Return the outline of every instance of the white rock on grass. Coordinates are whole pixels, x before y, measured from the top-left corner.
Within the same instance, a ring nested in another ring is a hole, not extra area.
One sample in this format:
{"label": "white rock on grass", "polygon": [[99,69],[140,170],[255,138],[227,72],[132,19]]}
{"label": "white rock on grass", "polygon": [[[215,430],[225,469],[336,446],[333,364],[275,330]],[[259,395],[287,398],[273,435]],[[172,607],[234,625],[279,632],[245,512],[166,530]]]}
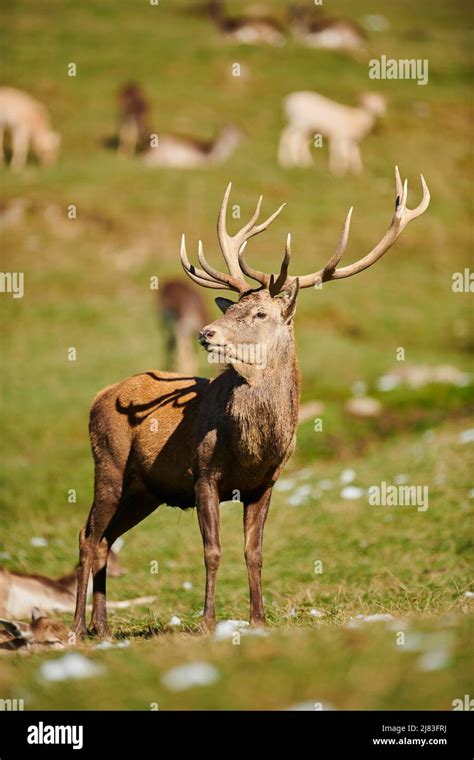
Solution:
{"label": "white rock on grass", "polygon": [[193,588],[193,584],[189,581],[185,581],[184,583],[183,581],[182,588],[185,590],[190,590]]}
{"label": "white rock on grass", "polygon": [[474,592],[470,591],[466,591],[464,594],[465,597],[470,598],[474,597]]}
{"label": "white rock on grass", "polygon": [[40,668],[39,675],[42,680],[49,682],[59,682],[69,680],[78,680],[85,679],[102,675],[105,671],[104,667],[90,660],[78,653],[70,653],[60,658],[43,663]]}
{"label": "white rock on grass", "polygon": [[169,625],[172,626],[180,626],[181,624],[181,619],[177,616],[172,616],[169,622]]}
{"label": "white rock on grass", "polygon": [[198,686],[202,687],[211,685],[215,683],[219,680],[220,676],[216,667],[209,663],[202,661],[197,661],[172,668],[161,677],[161,681],[166,688],[171,691],[183,691]]}
{"label": "white rock on grass", "polygon": [[325,617],[325,613],[324,612],[313,608],[313,609],[310,610],[310,615],[315,618],[321,618]]}

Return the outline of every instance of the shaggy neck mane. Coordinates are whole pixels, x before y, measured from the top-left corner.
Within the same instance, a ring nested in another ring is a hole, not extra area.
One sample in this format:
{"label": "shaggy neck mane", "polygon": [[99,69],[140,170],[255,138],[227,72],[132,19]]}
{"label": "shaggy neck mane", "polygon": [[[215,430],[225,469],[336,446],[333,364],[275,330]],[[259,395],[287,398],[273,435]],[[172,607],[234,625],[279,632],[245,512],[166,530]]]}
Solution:
{"label": "shaggy neck mane", "polygon": [[270,460],[281,461],[293,438],[298,416],[299,394],[299,370],[296,357],[294,338],[292,334],[283,354],[278,351],[278,362],[261,369],[252,367],[248,377],[232,368],[228,369],[234,385],[229,396],[226,412],[234,423],[230,427],[234,446],[253,461]]}

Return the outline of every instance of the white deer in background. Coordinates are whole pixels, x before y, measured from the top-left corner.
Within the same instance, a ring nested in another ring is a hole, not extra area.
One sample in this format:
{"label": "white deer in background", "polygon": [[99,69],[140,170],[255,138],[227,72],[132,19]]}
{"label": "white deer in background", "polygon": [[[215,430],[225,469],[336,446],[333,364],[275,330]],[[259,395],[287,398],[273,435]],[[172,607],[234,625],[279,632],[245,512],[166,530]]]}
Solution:
{"label": "white deer in background", "polygon": [[30,149],[34,152],[41,163],[46,166],[54,163],[58,155],[60,144],[60,135],[52,129],[50,118],[46,107],[26,92],[12,87],[0,87],[0,163],[6,160],[4,153],[4,135],[9,132],[11,151],[11,168],[16,171],[22,170],[26,165]]}
{"label": "white deer in background", "polygon": [[299,91],[288,95],[284,101],[284,108],[287,119],[287,124],[281,134],[278,152],[278,159],[281,166],[287,167],[294,166],[307,167],[312,165],[313,161],[309,142],[318,135],[329,140],[329,167],[333,174],[342,175],[348,172],[359,173],[363,170],[359,144],[373,129],[378,119],[386,112],[386,99],[378,93],[365,93],[360,96],[360,107],[350,107],[331,100],[317,93],[306,91]]}

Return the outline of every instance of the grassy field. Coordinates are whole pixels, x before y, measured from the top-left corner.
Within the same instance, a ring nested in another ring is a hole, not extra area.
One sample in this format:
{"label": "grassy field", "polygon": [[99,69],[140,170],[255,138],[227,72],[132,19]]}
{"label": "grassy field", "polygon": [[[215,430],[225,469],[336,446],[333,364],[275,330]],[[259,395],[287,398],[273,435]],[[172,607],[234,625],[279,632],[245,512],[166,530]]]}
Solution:
{"label": "grassy field", "polygon": [[[467,442],[474,395],[472,383],[431,383],[382,391],[378,379],[398,367],[397,348],[405,349],[405,365],[454,366],[464,373],[472,372],[472,294],[452,292],[452,274],[472,265],[469,23],[468,2],[335,0],[329,9],[357,20],[371,13],[383,14],[391,26],[371,35],[369,52],[355,58],[289,44],[277,49],[224,45],[207,19],[188,11],[195,6],[179,0],[154,6],[135,2],[40,0],[33,4],[20,0],[6,13],[1,83],[24,88],[46,103],[62,136],[62,157],[55,167],[40,170],[33,162],[20,176],[1,169],[0,211],[2,271],[25,272],[25,298],[2,294],[2,487],[0,517],[0,562],[9,568],[57,576],[70,570],[76,561],[77,535],[91,503],[93,472],[87,436],[88,407],[101,386],[164,363],[150,277],[179,275],[179,236],[186,231],[190,249],[201,237],[213,263],[218,262],[215,220],[225,186],[232,178],[234,199],[246,218],[261,191],[269,211],[286,200],[288,206],[266,235],[249,244],[248,257],[259,269],[276,269],[288,229],[293,235],[293,272],[304,273],[321,267],[331,255],[349,205],[356,205],[346,262],[364,255],[383,234],[393,210],[393,166],[409,178],[409,206],[420,199],[419,172],[423,172],[433,194],[429,211],[409,228],[383,261],[362,276],[301,294],[296,322],[304,402],[323,401],[323,431],[316,433],[312,419],[300,426],[297,449],[273,502],[265,537],[264,586],[269,625],[268,636],[242,635],[239,645],[197,635],[204,580],[201,543],[195,514],[163,507],[126,537],[122,557],[128,575],[108,585],[113,600],[156,593],[156,604],[111,615],[116,642],[130,642],[129,646],[96,651],[91,640],[80,651],[103,669],[93,680],[49,683],[41,675],[41,664],[61,654],[7,657],[0,660],[0,697],[25,698],[25,708],[151,709],[281,709],[295,704],[332,706],[337,709],[450,709],[452,700],[472,692],[472,599],[466,595],[472,575],[472,443]],[[381,90],[390,101],[384,124],[363,143],[364,175],[339,179],[328,174],[326,148],[315,150],[314,170],[283,170],[275,163],[283,97],[294,89],[312,89],[350,104],[363,89]],[[153,102],[153,127],[209,137],[226,121],[234,121],[247,133],[244,141],[224,167],[189,172],[145,170],[138,161],[121,159],[103,145],[114,132],[117,87],[128,79],[139,79]],[[223,556],[217,595],[219,619],[247,619],[247,584],[242,552],[241,507],[222,505]],[[429,82],[368,80],[368,59],[382,55],[429,60]],[[367,490],[372,484],[404,482],[429,486],[429,508],[369,506]],[[174,693],[161,678],[172,667],[198,660],[215,666],[215,682]],[[355,384],[383,402],[383,413],[373,420],[352,420],[343,409]],[[394,618],[368,623],[356,616],[389,615]],[[345,498],[349,470],[353,470],[353,498]],[[283,19],[287,3],[267,3]],[[46,547],[32,547],[31,537],[45,538]],[[69,204],[78,207],[75,221],[66,217]],[[66,76],[70,62],[77,64],[77,77]],[[234,62],[240,62],[242,77],[231,76]],[[76,347],[77,361],[68,361],[68,348]],[[77,492],[77,503],[67,502],[70,488]],[[159,575],[149,573],[153,560],[159,563]],[[202,356],[202,374],[212,373]]]}

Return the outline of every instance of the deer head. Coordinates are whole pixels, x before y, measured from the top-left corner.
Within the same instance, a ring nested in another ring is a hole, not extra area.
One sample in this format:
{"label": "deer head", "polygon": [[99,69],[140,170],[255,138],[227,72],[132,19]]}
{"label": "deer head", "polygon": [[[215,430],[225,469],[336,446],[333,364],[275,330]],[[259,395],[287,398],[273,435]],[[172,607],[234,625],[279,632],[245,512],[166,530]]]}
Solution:
{"label": "deer head", "polygon": [[70,631],[63,623],[53,618],[47,617],[38,607],[32,609],[31,622],[28,624],[2,619],[0,619],[0,625],[6,632],[7,638],[0,637],[0,649],[8,649],[13,650],[24,647],[29,648],[40,648],[44,647],[53,648],[64,648],[70,641]]}
{"label": "deer head", "polygon": [[[337,268],[348,242],[352,208],[348,212],[336,250],[324,268],[303,276],[292,276],[288,274],[291,252],[291,236],[287,237],[285,253],[278,275],[264,273],[252,268],[244,258],[244,249],[249,239],[267,229],[284,208],[284,204],[262,223],[257,224],[263,198],[259,198],[256,209],[251,219],[232,237],[226,230],[226,212],[232,183],[227,188],[219,214],[217,228],[218,238],[228,273],[217,271],[206,261],[201,240],[198,246],[198,258],[202,268],[197,268],[189,262],[183,234],[181,248],[181,259],[184,270],[193,281],[206,288],[231,290],[239,294],[238,302],[216,297],[217,306],[224,312],[224,316],[203,328],[199,335],[200,342],[210,354],[216,354],[245,378],[255,382],[258,377],[256,370],[279,365],[293,339],[292,324],[300,289],[320,286],[325,282],[348,277],[367,269],[382,257],[394,243],[408,223],[422,214],[429,206],[430,196],[424,177],[420,175],[423,193],[421,203],[413,210],[407,208],[407,179],[403,184],[397,166],[395,172],[395,212],[387,231],[378,244],[361,259],[345,267]],[[258,288],[250,287],[244,276],[258,282]],[[255,355],[265,358],[264,367],[255,361]],[[260,347],[260,351],[250,350],[251,346]]]}

